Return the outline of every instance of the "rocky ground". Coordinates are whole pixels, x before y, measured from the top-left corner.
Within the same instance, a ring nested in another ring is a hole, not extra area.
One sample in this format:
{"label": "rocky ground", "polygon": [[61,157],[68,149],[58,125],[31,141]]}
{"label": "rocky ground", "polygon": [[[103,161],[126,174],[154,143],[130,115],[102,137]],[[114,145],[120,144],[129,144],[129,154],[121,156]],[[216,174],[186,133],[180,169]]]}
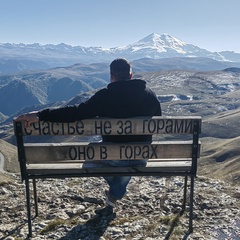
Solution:
{"label": "rocky ground", "polygon": [[[128,193],[118,205],[114,213],[96,212],[97,210],[105,207],[102,192],[106,185],[102,179],[96,178],[45,180],[38,181],[38,194],[39,216],[33,220],[33,240],[47,239],[74,240],[80,239],[89,240],[107,240],[140,239],[144,240],[157,239],[208,239],[240,239],[240,187],[234,187],[222,182],[201,177],[196,178],[194,210],[194,230],[192,234],[187,234],[189,207],[181,217],[178,213],[181,208],[181,203],[183,191],[182,177],[163,178],[147,177],[134,177],[130,183]],[[0,200],[1,204],[0,215],[0,239],[9,240],[27,239],[28,228],[26,221],[25,189],[18,176],[15,176],[13,181],[0,183]]]}

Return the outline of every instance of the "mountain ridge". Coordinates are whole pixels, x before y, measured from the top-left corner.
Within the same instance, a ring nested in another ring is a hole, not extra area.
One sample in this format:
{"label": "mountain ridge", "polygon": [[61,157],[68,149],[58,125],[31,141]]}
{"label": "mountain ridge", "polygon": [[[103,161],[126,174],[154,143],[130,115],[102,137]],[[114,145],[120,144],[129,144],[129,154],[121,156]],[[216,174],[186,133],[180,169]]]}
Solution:
{"label": "mountain ridge", "polygon": [[[42,45],[38,43],[28,44],[21,43],[17,44],[4,43],[0,43],[0,74],[8,73],[4,69],[7,67],[6,62],[12,60],[17,60],[20,62],[18,65],[24,60],[26,69],[29,69],[31,63],[26,61],[33,61],[34,68],[39,68],[36,63],[41,64],[42,69],[47,67],[46,66],[51,67],[68,66],[77,63],[83,63],[88,64],[98,62],[108,62],[118,57],[124,57],[131,61],[143,58],[151,58],[155,59],[175,57],[205,57],[214,59],[219,61],[240,62],[240,53],[230,52],[232,51],[212,52],[189,43],[184,42],[166,33],[161,35],[153,33],[136,42],[120,47],[105,48],[101,47],[95,47],[73,46],[62,43],[56,45],[50,44]],[[1,67],[1,62],[5,63],[5,68]],[[23,69],[24,63],[23,65],[21,69]]]}

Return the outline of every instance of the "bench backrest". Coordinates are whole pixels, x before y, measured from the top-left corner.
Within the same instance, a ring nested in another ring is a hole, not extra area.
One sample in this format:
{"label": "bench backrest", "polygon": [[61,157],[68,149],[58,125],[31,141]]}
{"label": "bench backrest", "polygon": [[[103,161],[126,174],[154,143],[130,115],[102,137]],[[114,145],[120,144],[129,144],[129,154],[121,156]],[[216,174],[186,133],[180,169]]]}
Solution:
{"label": "bench backrest", "polygon": [[[201,131],[201,117],[197,116],[183,116],[179,117],[143,117],[124,119],[98,118],[87,119],[71,123],[41,122],[36,123],[26,129],[21,122],[14,122],[15,134],[17,138],[19,161],[20,161],[21,171],[25,171],[25,164],[60,163],[69,163],[87,160],[97,160],[102,159],[106,160],[143,159],[161,159],[165,161],[172,161],[178,159],[191,159],[192,163],[192,172],[196,173],[197,164],[197,160],[200,150],[199,135]],[[168,140],[162,137],[156,141],[147,142],[106,143],[93,141],[85,142],[79,142],[45,143],[44,136],[62,136],[64,135],[74,136],[115,135],[161,135],[177,136],[177,138]],[[31,136],[42,137],[41,143],[25,143],[26,136]],[[191,140],[179,140],[179,135],[191,135]]]}

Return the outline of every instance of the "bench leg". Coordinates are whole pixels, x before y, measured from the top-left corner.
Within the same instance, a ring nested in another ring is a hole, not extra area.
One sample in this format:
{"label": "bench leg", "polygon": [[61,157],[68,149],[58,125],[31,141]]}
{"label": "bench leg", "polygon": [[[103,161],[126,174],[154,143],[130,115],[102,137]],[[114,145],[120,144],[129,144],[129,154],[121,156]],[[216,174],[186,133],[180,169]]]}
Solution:
{"label": "bench leg", "polygon": [[33,186],[34,196],[35,210],[35,217],[39,216],[38,215],[38,207],[37,194],[36,183],[36,179],[33,179]]}
{"label": "bench leg", "polygon": [[187,187],[188,176],[185,176],[184,183],[184,190],[183,197],[183,201],[181,213],[182,215],[185,210],[186,206],[186,201]]}
{"label": "bench leg", "polygon": [[192,233],[193,231],[193,208],[194,192],[194,183],[195,177],[193,176],[191,176],[191,180],[190,193],[190,205],[189,220],[189,232]]}
{"label": "bench leg", "polygon": [[25,182],[26,190],[26,194],[27,210],[28,226],[29,233],[28,236],[31,237],[32,237],[32,229],[31,216],[31,212],[30,197],[29,181],[29,179],[26,179]]}

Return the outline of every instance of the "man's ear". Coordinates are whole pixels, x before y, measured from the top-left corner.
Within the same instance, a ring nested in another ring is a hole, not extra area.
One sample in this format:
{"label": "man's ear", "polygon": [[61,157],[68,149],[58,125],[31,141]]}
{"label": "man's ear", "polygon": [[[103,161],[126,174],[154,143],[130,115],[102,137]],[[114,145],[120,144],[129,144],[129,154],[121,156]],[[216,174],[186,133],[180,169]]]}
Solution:
{"label": "man's ear", "polygon": [[114,82],[114,76],[111,72],[110,75],[110,82]]}
{"label": "man's ear", "polygon": [[130,79],[132,79],[133,74],[131,73],[129,76]]}

